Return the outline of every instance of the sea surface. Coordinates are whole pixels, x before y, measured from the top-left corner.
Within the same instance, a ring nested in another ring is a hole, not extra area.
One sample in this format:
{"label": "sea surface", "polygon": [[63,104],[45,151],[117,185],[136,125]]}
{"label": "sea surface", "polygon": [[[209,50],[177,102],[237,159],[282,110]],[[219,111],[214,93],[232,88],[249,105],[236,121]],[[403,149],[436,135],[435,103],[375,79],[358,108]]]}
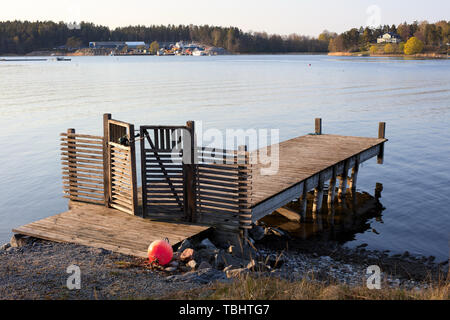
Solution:
{"label": "sea surface", "polygon": [[323,117],[324,133],[377,137],[379,120],[387,123],[387,139],[384,165],[377,165],[375,158],[363,164],[358,181],[358,191],[373,194],[377,182],[383,185],[381,203],[384,208],[380,217],[367,220],[370,227],[365,232],[355,234],[347,241],[348,247],[367,243],[371,249],[391,250],[392,254],[407,251],[413,254],[436,256],[438,261],[448,259],[450,224],[450,66],[449,60],[413,60],[377,57],[331,57],[320,55],[242,55],[211,57],[73,57],[71,62],[58,62],[51,58],[46,62],[0,62],[0,243],[8,242],[12,228],[67,210],[67,202],[62,196],[59,134],[73,127],[80,133],[102,135],[102,114],[111,112],[114,118],[140,125],[163,124],[183,124],[188,120],[202,121],[203,128],[231,129],[266,128],[280,129],[280,139],[285,140],[314,131],[314,118]]}

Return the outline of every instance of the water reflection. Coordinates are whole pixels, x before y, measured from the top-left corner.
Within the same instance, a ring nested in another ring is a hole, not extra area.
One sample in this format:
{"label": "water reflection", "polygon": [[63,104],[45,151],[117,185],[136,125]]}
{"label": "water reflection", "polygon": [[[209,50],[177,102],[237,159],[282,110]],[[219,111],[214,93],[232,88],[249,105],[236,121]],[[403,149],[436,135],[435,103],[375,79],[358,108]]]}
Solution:
{"label": "water reflection", "polygon": [[[316,214],[312,212],[314,196],[313,192],[308,193],[308,204],[306,214],[299,222],[288,218],[277,211],[261,220],[265,225],[278,228],[288,232],[292,237],[303,239],[318,238],[322,240],[333,240],[343,243],[355,240],[356,234],[368,232],[379,233],[371,226],[371,222],[374,218],[378,222],[383,223],[382,214],[385,209],[380,201],[383,185],[378,182],[373,196],[367,192],[361,192],[353,190],[348,190],[345,199],[341,201],[337,201],[332,205],[325,205],[320,212]],[[296,213],[301,212],[300,208],[301,202],[294,201],[283,208]],[[326,196],[323,203],[327,203]]]}

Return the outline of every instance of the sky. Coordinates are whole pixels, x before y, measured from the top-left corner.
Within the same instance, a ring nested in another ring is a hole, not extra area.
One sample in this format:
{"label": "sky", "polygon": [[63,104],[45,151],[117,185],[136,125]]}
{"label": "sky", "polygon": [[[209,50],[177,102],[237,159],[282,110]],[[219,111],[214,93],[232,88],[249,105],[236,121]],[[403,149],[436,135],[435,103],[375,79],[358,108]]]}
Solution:
{"label": "sky", "polygon": [[431,22],[450,19],[450,1],[446,0],[396,0],[368,0],[242,0],[128,0],[25,0],[3,1],[0,8],[0,21],[11,20],[42,20],[65,21],[86,21],[111,27],[134,25],[184,24],[228,26],[235,26],[245,31],[263,31],[285,35],[293,33],[314,36],[318,36],[324,29],[340,33],[354,27],[398,24],[405,21],[409,22],[427,20]]}

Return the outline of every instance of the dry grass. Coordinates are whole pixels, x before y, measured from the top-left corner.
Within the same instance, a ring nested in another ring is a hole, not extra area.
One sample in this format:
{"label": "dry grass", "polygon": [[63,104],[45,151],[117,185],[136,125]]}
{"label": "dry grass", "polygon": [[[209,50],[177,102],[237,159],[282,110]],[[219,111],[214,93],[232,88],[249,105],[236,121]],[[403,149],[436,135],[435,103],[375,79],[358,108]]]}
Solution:
{"label": "dry grass", "polygon": [[336,284],[323,284],[319,282],[308,280],[304,280],[293,282],[272,278],[257,278],[246,276],[231,283],[217,283],[210,286],[188,291],[178,292],[165,297],[162,299],[169,299],[180,300],[184,299],[191,300],[204,299],[219,300],[449,300],[450,296],[450,283],[447,281],[428,288],[419,290],[395,289],[370,290],[362,286],[356,287],[352,287]]}

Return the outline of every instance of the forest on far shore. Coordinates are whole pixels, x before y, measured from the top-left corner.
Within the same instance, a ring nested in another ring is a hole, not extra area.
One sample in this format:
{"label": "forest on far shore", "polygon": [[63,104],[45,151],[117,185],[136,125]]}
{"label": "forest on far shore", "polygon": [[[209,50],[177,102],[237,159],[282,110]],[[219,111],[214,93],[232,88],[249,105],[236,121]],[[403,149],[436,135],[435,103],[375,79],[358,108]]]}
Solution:
{"label": "forest on far shore", "polygon": [[68,44],[72,47],[75,43],[78,47],[87,47],[90,41],[144,41],[149,44],[154,41],[163,42],[193,41],[212,46],[221,47],[233,53],[260,53],[313,52],[328,52],[328,43],[311,37],[293,34],[288,36],[272,35],[262,32],[246,32],[234,27],[228,27],[183,25],[137,26],[120,27],[112,30],[107,27],[85,22],[80,23],[78,28],[69,28],[65,22],[39,21],[35,22],[21,21],[0,22],[0,54],[24,54],[39,50],[50,50]]}
{"label": "forest on far shore", "polygon": [[235,27],[230,27],[183,25],[164,25],[118,27],[112,30],[108,27],[86,22],[80,23],[77,28],[63,22],[41,21],[2,21],[0,25],[0,54],[24,54],[42,50],[52,50],[62,46],[86,48],[91,41],[144,41],[149,44],[154,41],[163,42],[193,41],[212,46],[221,47],[233,53],[271,53],[312,52],[323,53],[331,51],[340,51],[347,52],[368,51],[377,38],[387,32],[397,33],[405,41],[414,36],[422,41],[424,45],[423,51],[430,52],[446,52],[449,41],[450,25],[449,21],[441,21],[436,23],[420,22],[415,22],[411,24],[404,23],[397,26],[381,26],[377,28],[354,28],[341,34],[325,31],[316,38],[297,34],[293,34],[285,36],[263,32],[245,32]]}

